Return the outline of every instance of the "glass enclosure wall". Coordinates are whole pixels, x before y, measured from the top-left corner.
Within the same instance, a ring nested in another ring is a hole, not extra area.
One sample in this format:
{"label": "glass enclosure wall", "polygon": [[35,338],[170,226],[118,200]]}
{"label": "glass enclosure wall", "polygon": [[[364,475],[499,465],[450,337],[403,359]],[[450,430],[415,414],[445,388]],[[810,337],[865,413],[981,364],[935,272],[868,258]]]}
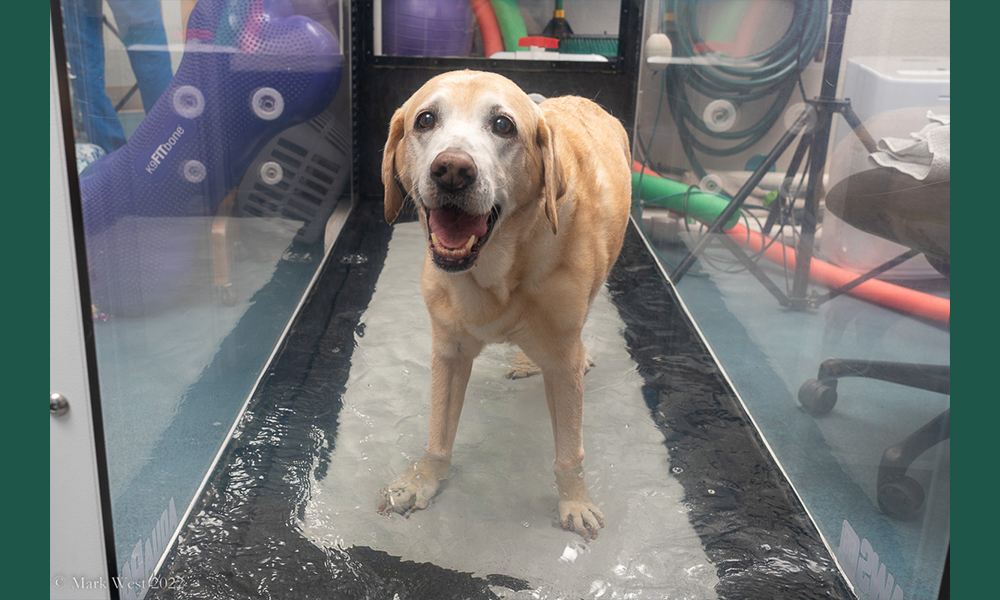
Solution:
{"label": "glass enclosure wall", "polygon": [[950,2],[857,0],[744,1],[648,0],[633,154],[636,162],[634,212],[667,273],[860,598],[936,598],[949,545],[949,408]]}
{"label": "glass enclosure wall", "polygon": [[335,0],[193,1],[61,0],[61,20],[68,72],[94,331],[118,573],[124,580],[143,581],[151,574],[212,465],[351,206],[351,153],[348,19],[345,6]]}

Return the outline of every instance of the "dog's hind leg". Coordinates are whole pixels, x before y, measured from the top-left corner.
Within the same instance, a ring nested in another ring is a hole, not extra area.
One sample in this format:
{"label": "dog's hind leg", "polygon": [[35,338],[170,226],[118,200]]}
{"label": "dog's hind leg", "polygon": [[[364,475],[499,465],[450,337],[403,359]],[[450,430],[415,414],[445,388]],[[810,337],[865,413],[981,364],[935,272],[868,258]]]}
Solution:
{"label": "dog's hind leg", "polygon": [[529,377],[535,375],[540,374],[541,370],[523,351],[519,351],[514,357],[508,370],[505,377],[509,379],[519,379]]}
{"label": "dog's hind leg", "polygon": [[[514,357],[511,363],[510,367],[505,376],[508,379],[514,380],[529,377],[535,375],[540,374],[541,370],[523,351],[519,351]],[[588,352],[585,358],[584,369],[584,373],[589,372],[590,369],[596,366],[594,361]]]}

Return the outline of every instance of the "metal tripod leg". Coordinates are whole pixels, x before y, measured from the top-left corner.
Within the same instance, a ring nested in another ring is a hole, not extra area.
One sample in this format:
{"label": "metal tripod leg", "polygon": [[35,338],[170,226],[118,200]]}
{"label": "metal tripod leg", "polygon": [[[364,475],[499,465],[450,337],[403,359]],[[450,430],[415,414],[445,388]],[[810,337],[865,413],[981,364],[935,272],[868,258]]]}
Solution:
{"label": "metal tripod leg", "polygon": [[[791,295],[775,294],[776,285],[764,283],[764,274],[756,268],[749,269],[784,306],[801,311],[814,305],[808,295],[808,284],[818,218],[818,208],[833,117],[837,113],[842,114],[867,149],[874,151],[875,143],[847,102],[836,97],[847,19],[851,11],[852,0],[833,0],[830,9],[830,24],[820,96],[808,103],[815,108],[816,123],[814,131],[805,133],[793,159],[794,169],[790,168],[786,179],[793,177],[807,151],[809,157],[805,203],[796,254],[796,266]],[[706,233],[676,267],[669,277],[677,285],[711,240],[712,234],[721,232],[723,226],[740,208],[767,172],[806,126],[811,111],[803,111],[794,124],[782,137],[721,213],[710,225]],[[735,243],[728,246],[742,263],[746,264],[746,255]],[[769,217],[766,229],[770,229],[774,219]]]}
{"label": "metal tripod leg", "polygon": [[737,212],[753,190],[788,147],[793,142],[807,122],[808,111],[803,111],[793,126],[786,132],[767,156],[740,189],[724,210],[710,225],[706,235],[700,238],[693,248],[677,266],[670,276],[671,280],[677,284],[688,270],[710,241],[712,233],[720,233],[724,224]]}

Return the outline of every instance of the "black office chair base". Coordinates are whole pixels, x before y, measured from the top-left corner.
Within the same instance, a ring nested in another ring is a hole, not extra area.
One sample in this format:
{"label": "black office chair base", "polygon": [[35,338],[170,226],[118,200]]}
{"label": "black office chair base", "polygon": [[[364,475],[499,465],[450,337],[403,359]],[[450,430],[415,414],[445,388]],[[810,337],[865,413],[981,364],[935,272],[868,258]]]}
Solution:
{"label": "black office chair base", "polygon": [[834,407],[837,401],[837,395],[836,380],[832,380],[832,386],[829,381],[825,383],[815,379],[809,379],[800,388],[798,394],[798,399],[803,408],[810,414],[814,416],[821,416],[830,412]]}
{"label": "black office chair base", "polygon": [[[817,379],[809,379],[799,388],[798,399],[804,410],[815,417],[830,413],[836,404],[838,379],[844,377],[860,377],[886,381],[945,394],[950,394],[950,366],[900,363],[859,360],[829,359],[821,364]],[[925,499],[924,491],[920,483],[906,474],[907,469],[922,453],[950,437],[950,409],[947,409],[901,442],[885,450],[880,463],[877,480],[877,500],[880,510],[890,517],[901,520],[912,520],[919,516]]]}
{"label": "black office chair base", "polygon": [[903,476],[902,478],[890,481],[878,487],[877,494],[877,502],[880,509],[884,514],[896,519],[905,521],[912,520],[920,515],[925,496],[924,490],[919,482],[908,476]]}

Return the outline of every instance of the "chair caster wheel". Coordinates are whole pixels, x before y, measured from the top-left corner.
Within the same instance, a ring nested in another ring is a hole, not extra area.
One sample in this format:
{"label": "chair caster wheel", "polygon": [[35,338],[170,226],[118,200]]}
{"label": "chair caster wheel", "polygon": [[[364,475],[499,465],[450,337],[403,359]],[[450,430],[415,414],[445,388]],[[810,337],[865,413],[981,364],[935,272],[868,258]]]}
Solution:
{"label": "chair caster wheel", "polygon": [[815,379],[810,379],[803,383],[798,392],[798,399],[800,403],[807,412],[815,416],[825,415],[833,409],[837,401],[836,383],[829,385]]}
{"label": "chair caster wheel", "polygon": [[881,485],[878,489],[877,496],[878,505],[883,513],[898,520],[913,520],[920,514],[924,499],[924,492],[921,485],[908,475]]}

